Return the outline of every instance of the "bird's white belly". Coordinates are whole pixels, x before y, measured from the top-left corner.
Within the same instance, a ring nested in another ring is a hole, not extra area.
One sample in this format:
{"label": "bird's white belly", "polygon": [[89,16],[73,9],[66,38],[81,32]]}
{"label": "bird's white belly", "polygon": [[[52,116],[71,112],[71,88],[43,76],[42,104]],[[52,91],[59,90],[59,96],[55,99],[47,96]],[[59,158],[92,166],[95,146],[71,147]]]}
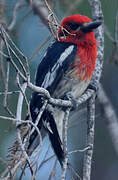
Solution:
{"label": "bird's white belly", "polygon": [[71,79],[73,78],[63,78],[63,80],[58,84],[53,96],[56,98],[60,98],[64,96],[65,95],[67,94],[65,93],[71,92],[72,96],[75,98],[79,98],[83,93],[86,89],[90,81],[88,79],[84,80],[81,81],[78,77],[78,79],[76,78]]}
{"label": "bird's white belly", "polygon": [[[63,79],[58,85],[55,91],[54,96],[56,98],[60,98],[67,94],[66,93],[70,92],[72,96],[76,99],[80,97],[86,89],[90,81],[88,80],[84,80],[82,81],[78,79],[74,79],[64,78]],[[54,108],[53,111],[53,115],[57,125],[58,131],[61,139],[62,141],[63,125],[63,121],[65,113],[64,111],[59,108],[58,110],[58,108]]]}

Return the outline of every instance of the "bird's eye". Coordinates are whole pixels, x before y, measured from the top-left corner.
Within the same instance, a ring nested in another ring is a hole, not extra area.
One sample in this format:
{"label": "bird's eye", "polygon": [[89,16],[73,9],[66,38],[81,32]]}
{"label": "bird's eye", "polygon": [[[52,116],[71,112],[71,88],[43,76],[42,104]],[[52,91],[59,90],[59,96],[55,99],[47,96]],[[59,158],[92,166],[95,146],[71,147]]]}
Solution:
{"label": "bird's eye", "polygon": [[81,25],[77,23],[71,22],[72,23],[68,23],[68,27],[72,30],[77,30]]}

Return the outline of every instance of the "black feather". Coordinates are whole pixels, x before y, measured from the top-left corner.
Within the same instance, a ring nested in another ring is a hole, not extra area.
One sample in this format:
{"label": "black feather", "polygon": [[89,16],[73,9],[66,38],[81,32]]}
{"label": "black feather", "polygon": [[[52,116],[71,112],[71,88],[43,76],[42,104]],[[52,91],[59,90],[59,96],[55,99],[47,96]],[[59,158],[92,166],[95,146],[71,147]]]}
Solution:
{"label": "black feather", "polygon": [[47,111],[45,113],[47,121],[48,123],[49,121],[49,126],[51,130],[52,131],[48,130],[48,134],[50,139],[51,144],[56,155],[61,165],[62,166],[63,166],[64,154],[62,146],[62,144],[57,128],[57,126],[54,119],[53,114],[52,116],[51,112]]}
{"label": "black feather", "polygon": [[[64,75],[69,68],[72,63],[73,62],[76,55],[77,50],[77,46],[71,43],[64,43],[56,41],[47,49],[47,52],[45,56],[38,66],[38,68],[36,76],[36,85],[42,87],[46,88],[52,96],[55,91],[58,84],[62,79]],[[53,115],[47,110],[46,109],[43,113],[38,125],[39,130],[42,132],[41,130],[45,128],[44,126],[45,122],[50,124],[51,132],[47,127],[47,130],[52,146],[57,157],[62,167],[63,162],[64,154],[61,141],[59,135],[56,123],[55,122]],[[33,123],[34,122],[35,122],[39,112],[43,104],[44,100],[42,96],[38,93],[34,92],[31,99],[30,104],[30,110]],[[31,136],[29,141],[29,145],[28,148],[29,150],[31,148],[34,141],[38,134],[36,130],[35,130]],[[64,55],[62,63],[60,58],[61,56],[70,46],[72,47],[70,52],[66,57],[65,53]]]}

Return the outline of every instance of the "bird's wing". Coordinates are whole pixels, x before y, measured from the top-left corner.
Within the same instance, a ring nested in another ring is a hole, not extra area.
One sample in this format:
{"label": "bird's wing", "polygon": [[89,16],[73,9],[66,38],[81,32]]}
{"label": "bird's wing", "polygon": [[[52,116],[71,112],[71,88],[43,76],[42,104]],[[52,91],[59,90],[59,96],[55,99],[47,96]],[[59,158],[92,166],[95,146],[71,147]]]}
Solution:
{"label": "bird's wing", "polygon": [[[36,76],[36,85],[42,87],[46,89],[50,92],[51,95],[53,95],[55,89],[58,84],[61,80],[63,76],[69,68],[75,57],[76,56],[77,46],[73,44],[69,43],[64,43],[56,41],[47,49],[47,52],[40,64],[39,64]],[[46,124],[47,122],[47,131],[53,148],[61,165],[62,165],[63,157],[64,157],[61,140],[58,132],[56,123],[52,114],[49,110],[45,110],[42,116],[38,125],[39,130],[41,130],[41,129],[44,124],[44,120]],[[41,107],[43,103],[43,99],[41,95],[35,92],[34,91],[30,104],[30,109],[33,122],[35,122]],[[35,130],[30,139],[29,143],[29,147],[31,146],[33,142],[36,138],[37,134],[36,130]]]}
{"label": "bird's wing", "polygon": [[52,95],[53,93],[53,92],[58,83],[61,79],[63,75],[68,69],[73,61],[76,54],[77,48],[77,46],[71,43],[65,43],[57,41],[55,41],[47,50],[47,51],[43,59],[39,65],[37,72],[36,79],[36,85],[39,86],[43,87],[48,90]]}
{"label": "bird's wing", "polygon": [[[55,42],[50,45],[52,46],[49,46],[46,53],[44,57],[40,63],[37,70],[36,76],[36,80],[35,84],[48,90],[51,95],[53,95],[54,91],[61,80],[66,71],[68,70],[76,55],[77,50],[77,46],[71,43],[65,43],[57,41],[55,41]],[[42,105],[42,99],[39,93],[34,92],[32,95],[31,102],[30,100],[30,105],[31,115],[34,122],[40,109]]]}

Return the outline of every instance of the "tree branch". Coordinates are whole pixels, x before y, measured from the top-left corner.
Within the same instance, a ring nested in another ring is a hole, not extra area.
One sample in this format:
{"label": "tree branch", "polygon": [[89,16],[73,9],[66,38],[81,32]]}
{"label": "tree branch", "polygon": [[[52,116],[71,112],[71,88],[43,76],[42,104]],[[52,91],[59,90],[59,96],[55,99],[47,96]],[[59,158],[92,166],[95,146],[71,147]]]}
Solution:
{"label": "tree branch", "polygon": [[88,126],[87,133],[87,146],[90,148],[86,150],[84,157],[83,172],[83,180],[90,180],[91,171],[92,157],[93,153],[94,141],[94,134],[95,118],[95,93],[90,99],[89,101],[88,99],[87,118],[88,116],[87,121]]}

